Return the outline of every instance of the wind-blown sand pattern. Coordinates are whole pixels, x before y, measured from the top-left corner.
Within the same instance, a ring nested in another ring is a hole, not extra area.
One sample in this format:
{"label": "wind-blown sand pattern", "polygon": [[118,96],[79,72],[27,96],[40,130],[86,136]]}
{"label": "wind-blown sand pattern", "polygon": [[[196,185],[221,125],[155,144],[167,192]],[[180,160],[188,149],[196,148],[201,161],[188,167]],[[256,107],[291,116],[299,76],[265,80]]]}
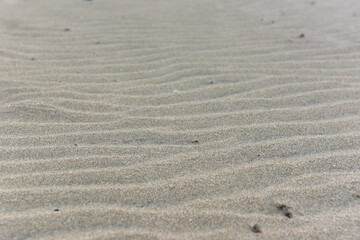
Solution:
{"label": "wind-blown sand pattern", "polygon": [[292,0],[263,1],[161,0],[150,1],[142,0],[31,0],[0,0],[0,239],[360,239],[360,1],[329,0],[316,2]]}

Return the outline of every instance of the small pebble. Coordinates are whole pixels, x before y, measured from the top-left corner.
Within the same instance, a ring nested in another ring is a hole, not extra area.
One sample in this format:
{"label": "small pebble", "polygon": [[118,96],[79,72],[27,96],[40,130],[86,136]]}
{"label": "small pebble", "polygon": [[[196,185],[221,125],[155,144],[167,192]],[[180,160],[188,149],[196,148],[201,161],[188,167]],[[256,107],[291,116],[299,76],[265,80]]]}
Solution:
{"label": "small pebble", "polygon": [[254,224],[256,225],[253,225],[251,229],[253,231],[251,232],[257,233],[261,233],[261,229],[259,225],[258,224]]}

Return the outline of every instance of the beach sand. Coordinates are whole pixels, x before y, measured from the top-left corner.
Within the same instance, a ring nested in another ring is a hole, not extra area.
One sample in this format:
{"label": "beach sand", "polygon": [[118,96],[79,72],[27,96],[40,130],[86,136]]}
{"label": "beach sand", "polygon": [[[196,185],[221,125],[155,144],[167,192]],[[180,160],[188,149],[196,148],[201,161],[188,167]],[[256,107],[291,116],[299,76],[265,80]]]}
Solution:
{"label": "beach sand", "polygon": [[360,239],[360,1],[333,0],[321,1],[276,0],[272,1],[232,0],[219,1],[207,0],[91,0],[0,0],[0,239],[278,239]]}

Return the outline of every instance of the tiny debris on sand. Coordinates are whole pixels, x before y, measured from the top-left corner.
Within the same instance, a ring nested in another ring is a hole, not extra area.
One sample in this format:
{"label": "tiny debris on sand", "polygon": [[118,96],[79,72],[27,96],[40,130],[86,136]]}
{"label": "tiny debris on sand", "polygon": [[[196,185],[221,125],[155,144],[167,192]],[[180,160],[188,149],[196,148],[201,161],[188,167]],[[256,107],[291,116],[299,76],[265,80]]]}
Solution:
{"label": "tiny debris on sand", "polygon": [[290,218],[294,217],[293,216],[293,214],[289,211],[290,207],[289,207],[284,204],[281,204],[276,207],[287,217]]}

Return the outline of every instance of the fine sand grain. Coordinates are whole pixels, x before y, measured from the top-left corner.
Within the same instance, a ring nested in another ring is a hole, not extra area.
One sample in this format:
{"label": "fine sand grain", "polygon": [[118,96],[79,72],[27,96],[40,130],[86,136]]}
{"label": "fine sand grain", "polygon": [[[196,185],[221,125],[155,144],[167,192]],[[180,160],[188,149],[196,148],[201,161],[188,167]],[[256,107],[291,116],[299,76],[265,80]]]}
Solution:
{"label": "fine sand grain", "polygon": [[360,239],[360,1],[352,0],[301,1],[295,0],[218,0],[0,0],[0,239],[315,239]]}

